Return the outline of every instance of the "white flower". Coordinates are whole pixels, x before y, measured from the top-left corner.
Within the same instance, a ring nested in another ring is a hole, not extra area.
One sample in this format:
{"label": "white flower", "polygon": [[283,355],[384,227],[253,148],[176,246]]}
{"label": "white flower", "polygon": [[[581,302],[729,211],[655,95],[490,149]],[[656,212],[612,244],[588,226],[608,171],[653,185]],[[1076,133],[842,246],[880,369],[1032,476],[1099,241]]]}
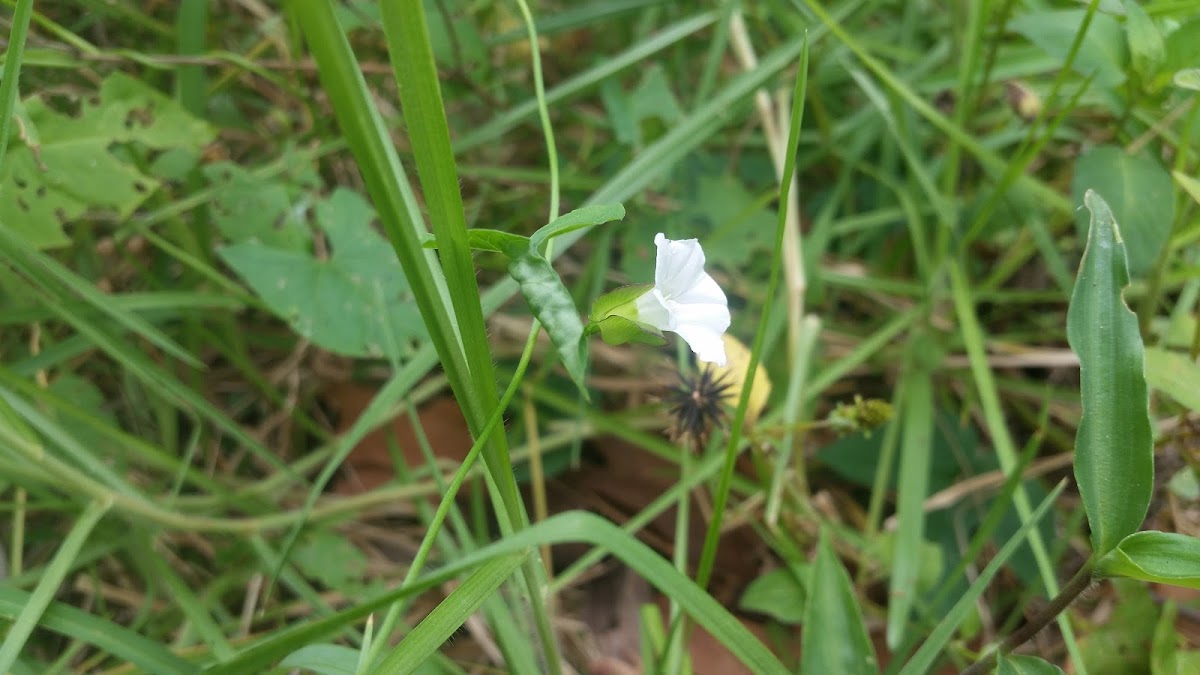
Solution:
{"label": "white flower", "polygon": [[669,240],[660,232],[655,238],[657,253],[654,288],[636,299],[637,319],[660,330],[675,332],[686,341],[699,360],[725,366],[726,356],[722,335],[729,327],[731,319],[726,296],[713,278],[704,271],[705,256],[697,239]]}

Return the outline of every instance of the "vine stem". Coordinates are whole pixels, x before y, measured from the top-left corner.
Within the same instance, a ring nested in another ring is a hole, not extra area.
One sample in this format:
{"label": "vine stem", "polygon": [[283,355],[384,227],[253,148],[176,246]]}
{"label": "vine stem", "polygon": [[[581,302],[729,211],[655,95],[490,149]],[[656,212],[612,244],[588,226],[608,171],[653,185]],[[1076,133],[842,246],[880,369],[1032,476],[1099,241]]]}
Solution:
{"label": "vine stem", "polygon": [[1031,639],[1052,622],[1076,600],[1085,591],[1090,587],[1094,580],[1092,573],[1092,564],[1090,560],[1061,590],[1044,609],[1026,624],[1003,640],[997,648],[963,671],[961,675],[980,675],[993,666],[999,654],[1007,654]]}

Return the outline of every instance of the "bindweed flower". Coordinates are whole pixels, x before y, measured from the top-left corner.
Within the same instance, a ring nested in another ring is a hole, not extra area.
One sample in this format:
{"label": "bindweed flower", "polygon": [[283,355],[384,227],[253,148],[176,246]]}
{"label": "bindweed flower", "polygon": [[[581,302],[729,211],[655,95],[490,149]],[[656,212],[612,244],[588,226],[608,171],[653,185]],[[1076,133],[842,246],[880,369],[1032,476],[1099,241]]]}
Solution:
{"label": "bindweed flower", "polygon": [[657,330],[674,332],[686,341],[699,360],[723,366],[727,360],[722,336],[731,323],[727,298],[716,282],[704,269],[705,256],[697,239],[669,240],[661,232],[654,237],[657,251],[654,287],[635,300],[637,322],[651,326]]}

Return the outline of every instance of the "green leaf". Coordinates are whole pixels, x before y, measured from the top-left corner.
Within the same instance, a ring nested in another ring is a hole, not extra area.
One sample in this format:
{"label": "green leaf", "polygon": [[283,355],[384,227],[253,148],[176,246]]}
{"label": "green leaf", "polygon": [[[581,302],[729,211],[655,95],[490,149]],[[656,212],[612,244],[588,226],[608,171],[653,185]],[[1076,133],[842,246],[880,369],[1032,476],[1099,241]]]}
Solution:
{"label": "green leaf", "polygon": [[1010,654],[1001,655],[995,671],[996,675],[1062,675],[1064,671],[1057,666],[1038,657],[1029,655]]}
{"label": "green leaf", "polygon": [[222,162],[206,166],[202,171],[212,184],[215,198],[210,207],[212,222],[231,243],[239,243],[253,240],[272,247],[287,250],[305,250],[311,241],[311,233],[306,217],[314,201],[311,192],[319,186],[319,181],[313,179],[303,182],[273,178],[261,178],[233,163]]}
{"label": "green leaf", "polygon": [[[151,640],[121,625],[88,613],[62,602],[52,602],[40,616],[38,626],[40,630],[51,631],[70,639],[91,645],[104,652],[139,668],[144,672],[165,675],[193,675],[200,672],[199,667],[177,655],[157,640]],[[31,594],[8,585],[0,585],[0,618],[11,623],[33,600]]]}
{"label": "green leaf", "polygon": [[1179,638],[1175,624],[1178,608],[1173,599],[1168,599],[1164,604],[1152,638],[1150,658],[1151,675],[1176,675],[1180,672],[1177,668]]}
{"label": "green leaf", "polygon": [[600,204],[596,205],[585,206],[558,217],[532,234],[529,240],[531,246],[536,250],[540,251],[543,244],[554,237],[585,228],[624,218],[625,210],[622,204]]}
{"label": "green leaf", "polygon": [[348,584],[362,579],[366,570],[367,562],[365,554],[344,537],[330,530],[323,530],[314,533],[311,538],[296,547],[289,559],[308,577],[318,581],[329,589],[345,590]]}
{"label": "green leaf", "polygon": [[509,261],[508,271],[518,283],[522,294],[537,320],[543,325],[555,346],[565,368],[586,399],[587,395],[585,376],[587,349],[583,325],[571,295],[549,262],[530,249],[525,255]]}
{"label": "green leaf", "polygon": [[317,221],[327,235],[332,252],[327,260],[319,260],[306,252],[275,248],[261,243],[245,242],[220,249],[220,256],[239,273],[275,314],[288,321],[298,333],[331,352],[358,357],[403,356],[407,342],[425,338],[424,324],[410,298],[408,286],[391,250],[371,226],[375,213],[360,195],[342,188],[316,207]]}
{"label": "green leaf", "polygon": [[70,243],[62,227],[77,220],[90,208],[108,209],[124,220],[159,187],[159,182],[110,150],[114,144],[135,142],[156,150],[180,146],[200,148],[214,137],[212,129],[204,122],[189,115],[177,102],[132,77],[117,71],[104,80],[94,100],[84,99],[77,117],[66,116],[49,107],[39,94],[26,99],[24,106],[28,122],[24,142],[12,145],[0,169],[0,220],[35,247],[46,248]]}
{"label": "green leaf", "polygon": [[1115,595],[1112,613],[1103,624],[1094,626],[1080,641],[1081,659],[1091,673],[1104,674],[1144,673],[1148,663],[1147,653],[1155,631],[1159,610],[1151,595],[1148,585],[1128,579],[1113,579],[1111,585]]}
{"label": "green leaf", "polygon": [[1146,348],[1145,359],[1145,373],[1147,382],[1151,387],[1167,394],[1180,404],[1193,411],[1200,411],[1200,375],[1200,365],[1181,352],[1171,351],[1156,347]]}
{"label": "green leaf", "polygon": [[384,674],[409,674],[414,672],[449,639],[500,585],[507,580],[528,556],[528,552],[520,552],[496,558],[486,563],[473,573],[444,599],[404,638],[374,672]]}
{"label": "green leaf", "polygon": [[1175,72],[1172,77],[1172,84],[1177,87],[1193,91],[1200,91],[1200,68],[1187,68]]}
{"label": "green leaf", "polygon": [[[1121,25],[1113,17],[1097,12],[1092,19],[1073,65],[1074,69],[1085,77],[1094,74],[1096,83],[1110,88],[1125,81],[1125,65],[1128,60],[1126,45]],[[1024,36],[1053,57],[1065,59],[1086,14],[1086,10],[1056,10],[1032,11],[1016,17],[1009,23],[1009,28]]]}
{"label": "green leaf", "polygon": [[1123,4],[1126,15],[1126,25],[1127,41],[1134,70],[1143,78],[1148,79],[1158,72],[1165,60],[1165,42],[1158,28],[1140,4],[1131,0],[1124,0]]}
{"label": "green leaf", "polygon": [[[950,610],[927,637],[918,650],[901,670],[899,675],[916,675],[930,672],[935,664],[940,653],[969,615],[975,611],[975,604],[1002,567],[1019,547],[1024,544],[1044,515],[1048,512],[1065,485],[1065,480],[1048,495],[1022,524],[1020,528],[1003,546],[995,556],[975,579]],[[1011,479],[1005,490],[1011,490],[1017,486]]]}
{"label": "green leaf", "polygon": [[1200,539],[1180,534],[1154,531],[1135,532],[1121,541],[1118,546],[1098,561],[1095,568],[1097,576],[1110,577],[1123,577],[1200,589]]}
{"label": "green leaf", "polygon": [[[1117,146],[1098,146],[1083,152],[1076,161],[1072,190],[1077,204],[1089,189],[1104,195],[1117,222],[1121,223],[1121,232],[1128,250],[1129,273],[1140,278],[1150,270],[1168,240],[1174,216],[1175,202],[1171,177],[1160,161],[1145,153],[1130,155]],[[1081,239],[1086,235],[1088,224],[1087,214],[1081,210],[1077,213],[1076,224]]]}
{"label": "green leaf", "polygon": [[[502,253],[512,257],[518,257],[526,252],[530,245],[527,237],[496,230],[483,228],[475,228],[467,231],[468,246],[474,250],[483,250]],[[439,248],[435,237],[430,233],[425,233],[422,237],[422,248],[435,250]]]}
{"label": "green leaf", "polygon": [[806,602],[806,589],[803,582],[809,575],[808,565],[798,570],[787,567],[778,567],[754,579],[747,587],[740,600],[739,607],[743,610],[767,615],[785,624],[799,624],[803,621]]}
{"label": "green leaf", "polygon": [[590,320],[597,323],[611,316],[625,305],[632,303],[653,288],[653,284],[638,284],[622,286],[598,297],[593,304]]}
{"label": "green leaf", "polygon": [[[904,394],[901,400],[904,420],[902,431],[898,504],[898,526],[895,537],[895,555],[891,571],[886,638],[889,648],[894,649],[903,642],[913,603],[919,588],[919,577],[923,566],[925,515],[923,503],[929,494],[930,472],[933,443],[933,391],[930,371],[917,364],[904,378]],[[927,337],[922,336],[913,340],[913,361],[918,361],[934,347]]]}
{"label": "green leaf", "polygon": [[1195,67],[1200,63],[1200,18],[1193,18],[1167,35],[1165,42],[1166,46],[1166,70],[1173,71]]}
{"label": "green leaf", "polygon": [[599,327],[602,339],[609,345],[618,345],[630,343],[648,344],[654,346],[660,346],[667,343],[661,332],[655,327],[617,315],[612,315],[595,324]]}
{"label": "green leaf", "polygon": [[360,654],[358,650],[336,644],[314,644],[302,647],[286,657],[278,664],[281,668],[310,670],[317,675],[355,675]]}
{"label": "green leaf", "polygon": [[802,642],[800,672],[810,675],[833,673],[851,675],[856,673],[873,674],[878,672],[873,646],[867,634],[859,603],[848,575],[832,549],[827,532],[822,532],[808,587],[810,593],[805,615]]}
{"label": "green leaf", "polygon": [[1138,530],[1146,514],[1153,489],[1153,451],[1144,368],[1144,351],[1136,317],[1125,304],[1121,292],[1129,284],[1122,234],[1107,204],[1095,191],[1088,190],[1083,199],[1091,215],[1088,240],[1068,311],[1067,324],[1068,341],[1080,360],[1082,415],[1076,439],[1075,475],[1089,520],[1095,554],[1103,557],[1123,539]]}

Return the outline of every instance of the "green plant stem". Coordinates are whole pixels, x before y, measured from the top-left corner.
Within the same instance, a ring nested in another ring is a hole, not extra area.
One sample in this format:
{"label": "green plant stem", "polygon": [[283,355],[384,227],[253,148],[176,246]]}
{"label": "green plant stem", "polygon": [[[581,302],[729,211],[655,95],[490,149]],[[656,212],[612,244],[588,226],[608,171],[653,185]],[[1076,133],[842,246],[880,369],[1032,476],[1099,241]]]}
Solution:
{"label": "green plant stem", "polygon": [[19,80],[20,68],[32,12],[33,0],[19,0],[15,5],[0,86],[0,164],[4,160],[16,105],[19,94]]}
{"label": "green plant stem", "polygon": [[[721,474],[713,499],[712,512],[696,573],[696,584],[702,588],[706,588],[712,573],[723,522],[723,518],[729,495],[752,387],[746,386],[741,392],[732,425]],[[766,298],[774,298],[778,289],[782,265],[782,249],[785,231],[787,197],[795,170],[795,149],[802,118],[803,104],[807,78],[809,43],[806,35],[803,42],[795,86],[784,170],[780,182],[779,210],[773,257]],[[757,328],[746,373],[746,381],[751,383],[760,361],[771,313],[772,303],[768,303],[763,309]]]}
{"label": "green plant stem", "polygon": [[[455,498],[494,430],[500,427],[504,413],[523,380],[527,368],[530,362],[541,326],[535,321],[512,379],[481,433],[477,435],[475,441],[444,491],[442,499],[432,518],[426,526],[426,532],[400,586],[404,588],[412,584],[419,576],[431,552],[439,532],[454,505]],[[384,636],[391,635],[404,607],[400,602],[390,607],[377,632],[380,637],[371,648],[373,652],[367,662],[374,663],[375,657],[388,645]]]}
{"label": "green plant stem", "polygon": [[1089,561],[1035,617],[1009,636],[993,651],[963,671],[962,675],[980,675],[993,666],[998,655],[1009,653],[1031,639],[1050,624],[1076,600],[1093,582],[1091,561]]}

